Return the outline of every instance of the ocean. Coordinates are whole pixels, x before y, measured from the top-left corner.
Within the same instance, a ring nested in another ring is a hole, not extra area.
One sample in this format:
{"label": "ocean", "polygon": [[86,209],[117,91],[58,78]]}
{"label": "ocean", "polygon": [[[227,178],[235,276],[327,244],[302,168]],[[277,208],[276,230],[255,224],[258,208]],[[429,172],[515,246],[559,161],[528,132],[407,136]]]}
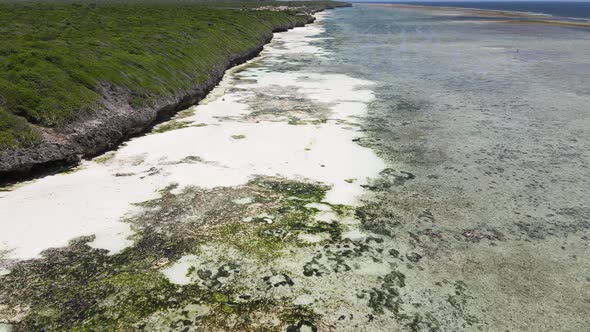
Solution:
{"label": "ocean", "polygon": [[375,3],[388,3],[407,4],[429,6],[438,6],[483,9],[522,12],[551,15],[556,17],[569,18],[579,18],[590,19],[590,2],[576,2],[554,1],[460,1],[456,2],[454,1],[449,2],[445,1],[428,1],[424,2],[420,1],[409,2],[399,1],[375,1]]}
{"label": "ocean", "polygon": [[[0,284],[0,319],[4,305],[10,317],[39,310],[34,323],[58,322],[61,306],[82,306],[83,328],[121,317],[133,322],[133,327],[153,331],[187,330],[236,331],[586,331],[590,325],[590,254],[590,175],[590,33],[589,29],[473,17],[457,18],[455,11],[403,9],[377,5],[357,5],[318,13],[315,23],[276,35],[258,57],[227,72],[222,82],[198,105],[183,111],[148,134],[132,139],[113,151],[82,163],[75,171],[53,175],[0,191],[0,273],[11,283]],[[20,279],[31,302],[4,297]],[[81,236],[66,249],[42,251]],[[40,294],[50,294],[51,305],[37,305]],[[37,258],[11,271],[13,260]],[[12,330],[10,326],[0,323],[0,331]],[[36,293],[38,283],[45,293]]]}
{"label": "ocean", "polygon": [[[407,255],[394,270],[405,275],[405,286],[373,297],[375,306],[386,311],[387,299],[400,304],[397,310],[418,321],[416,331],[430,331],[435,325],[442,331],[503,331],[584,330],[589,323],[588,314],[583,298],[590,296],[588,282],[574,277],[581,270],[590,271],[590,259],[576,256],[587,250],[587,242],[581,238],[590,234],[589,214],[590,180],[587,170],[590,157],[590,29],[538,24],[527,24],[469,16],[446,11],[404,9],[360,4],[353,8],[337,10],[323,22],[326,32],[318,43],[327,44],[335,71],[372,81],[375,99],[369,106],[365,127],[368,137],[361,140],[363,146],[371,146],[391,166],[373,186],[377,201],[360,210],[364,229],[393,238],[397,250],[404,247]],[[464,6],[533,11],[544,11],[533,5],[466,3]],[[415,267],[406,264],[415,257],[414,252],[424,256]],[[367,323],[366,330],[380,331],[382,327]],[[386,292],[391,283],[385,282],[376,287]],[[563,294],[571,294],[573,301],[563,300]],[[440,5],[457,6],[461,3],[436,3]],[[583,295],[574,295],[581,288],[587,288]],[[575,16],[560,10],[561,15]],[[390,274],[382,280],[395,278]]]}

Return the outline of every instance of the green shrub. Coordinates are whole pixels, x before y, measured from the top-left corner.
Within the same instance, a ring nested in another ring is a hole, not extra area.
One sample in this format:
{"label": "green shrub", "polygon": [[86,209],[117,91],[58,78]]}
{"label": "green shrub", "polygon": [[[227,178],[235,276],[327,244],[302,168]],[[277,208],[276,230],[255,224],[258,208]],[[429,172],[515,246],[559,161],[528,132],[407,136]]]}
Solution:
{"label": "green shrub", "polygon": [[[107,2],[99,4],[58,2],[16,3],[0,2],[0,101],[4,108],[0,132],[0,148],[31,144],[31,130],[19,133],[23,126],[23,118],[31,123],[46,127],[59,128],[73,121],[82,114],[97,111],[100,107],[99,83],[106,82],[128,89],[131,93],[131,105],[135,108],[148,107],[160,97],[173,95],[205,81],[212,69],[225,65],[231,55],[244,52],[255,46],[278,25],[303,21],[304,17],[283,12],[266,11],[230,10],[268,3],[247,1],[233,2],[204,2],[179,1],[175,3]],[[19,116],[9,118],[9,113]]]}
{"label": "green shrub", "polygon": [[6,111],[0,106],[0,150],[8,148],[31,146],[39,141],[39,134],[24,118],[14,115]]}

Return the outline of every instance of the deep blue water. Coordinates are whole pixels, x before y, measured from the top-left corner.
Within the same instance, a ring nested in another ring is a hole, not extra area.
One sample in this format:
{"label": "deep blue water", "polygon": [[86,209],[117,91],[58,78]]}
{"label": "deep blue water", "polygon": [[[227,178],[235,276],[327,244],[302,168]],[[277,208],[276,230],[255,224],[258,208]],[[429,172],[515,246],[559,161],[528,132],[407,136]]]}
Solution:
{"label": "deep blue water", "polygon": [[581,18],[590,19],[590,2],[573,2],[551,1],[519,1],[515,2],[509,1],[486,1],[482,2],[476,1],[467,1],[453,2],[439,1],[433,2],[411,1],[369,1],[375,3],[390,3],[411,4],[433,6],[486,9],[512,11],[547,14],[559,17],[574,18]]}

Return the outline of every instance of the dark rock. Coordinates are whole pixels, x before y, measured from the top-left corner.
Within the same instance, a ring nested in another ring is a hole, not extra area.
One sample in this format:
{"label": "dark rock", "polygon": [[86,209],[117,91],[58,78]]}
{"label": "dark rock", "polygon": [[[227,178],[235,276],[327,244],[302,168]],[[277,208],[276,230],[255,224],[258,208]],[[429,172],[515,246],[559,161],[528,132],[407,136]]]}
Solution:
{"label": "dark rock", "polygon": [[[257,56],[272,38],[272,34],[262,36],[260,43],[248,51],[230,57],[225,66],[211,69],[208,80],[185,91],[179,91],[174,95],[157,99],[152,108],[134,109],[129,105],[130,90],[114,86],[107,82],[101,82],[98,88],[102,98],[100,102],[103,106],[102,110],[78,120],[59,130],[47,128],[39,128],[42,138],[39,144],[32,147],[0,151],[0,184],[53,173],[65,168],[77,165],[82,158],[90,158],[104,152],[115,148],[129,138],[148,131],[155,125],[168,119],[176,113],[198,103],[220,82],[226,69],[243,63]],[[274,27],[273,32],[286,31],[295,27],[294,23]],[[305,15],[307,24],[312,22],[316,19],[311,15]]]}
{"label": "dark rock", "polygon": [[410,261],[416,263],[423,257],[420,254],[416,253],[408,253],[407,255],[406,253],[406,258]]}

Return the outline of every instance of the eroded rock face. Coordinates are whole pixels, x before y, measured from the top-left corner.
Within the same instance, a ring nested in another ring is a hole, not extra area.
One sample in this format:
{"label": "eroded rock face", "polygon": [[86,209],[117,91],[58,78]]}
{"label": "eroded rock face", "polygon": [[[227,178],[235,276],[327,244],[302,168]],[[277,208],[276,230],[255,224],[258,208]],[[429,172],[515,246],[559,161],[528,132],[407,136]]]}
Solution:
{"label": "eroded rock face", "polygon": [[[33,147],[0,151],[0,183],[6,182],[21,178],[28,177],[68,166],[74,165],[84,157],[88,157],[112,149],[125,140],[133,136],[151,129],[155,124],[169,118],[176,113],[199,102],[220,82],[226,69],[243,63],[257,56],[272,38],[272,34],[260,35],[260,43],[255,47],[242,53],[231,56],[223,66],[211,68],[207,80],[185,91],[179,91],[174,95],[160,98],[154,101],[153,107],[142,109],[135,109],[129,104],[130,96],[129,91],[123,88],[113,86],[107,82],[102,82],[97,89],[103,97],[100,101],[101,110],[91,115],[84,117],[60,130],[56,130],[48,128],[38,128],[41,134],[41,142]],[[283,32],[303,24],[293,22],[287,25],[279,25],[272,28],[272,32]],[[315,19],[311,14],[299,15],[304,18],[307,23],[312,23]]]}

